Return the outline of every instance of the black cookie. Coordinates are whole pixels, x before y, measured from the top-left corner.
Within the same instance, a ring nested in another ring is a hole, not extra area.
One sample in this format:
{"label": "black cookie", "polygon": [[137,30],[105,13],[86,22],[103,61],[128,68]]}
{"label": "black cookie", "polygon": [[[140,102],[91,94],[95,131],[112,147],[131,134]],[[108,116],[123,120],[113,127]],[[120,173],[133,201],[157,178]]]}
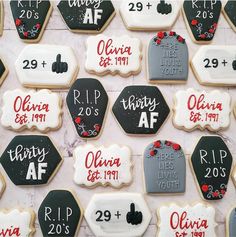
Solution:
{"label": "black cookie", "polygon": [[115,14],[115,10],[113,5],[110,0],[95,0],[97,1],[92,0],[88,0],[84,1],[80,0],[61,0],[57,6],[64,20],[68,27],[72,31],[89,32],[91,31],[97,33],[102,32],[106,26],[112,19]]}
{"label": "black cookie", "polygon": [[232,156],[229,150],[224,142],[220,137],[216,136],[203,136],[199,141],[191,157],[191,161],[194,173],[203,197],[204,199],[209,200],[218,200],[223,198],[227,190],[227,186],[230,174],[232,163]]}
{"label": "black cookie", "polygon": [[155,134],[159,129],[162,125],[168,116],[170,110],[164,98],[158,88],[154,86],[129,86],[124,88],[114,104],[112,110],[117,120],[126,133],[131,134]]}
{"label": "black cookie", "polygon": [[214,36],[217,27],[219,16],[220,18],[221,9],[222,5],[220,0],[185,0],[183,4],[183,9],[186,19],[187,24],[190,29],[194,39],[197,43],[202,41],[207,42],[212,40]]}
{"label": "black cookie", "polygon": [[227,18],[235,29],[236,25],[236,1],[234,0],[228,0],[224,8],[224,12]]}
{"label": "black cookie", "polygon": [[19,37],[23,40],[28,41],[36,41],[40,39],[45,27],[48,21],[48,14],[50,15],[52,7],[51,8],[51,3],[47,0],[40,1],[38,0],[11,0],[10,3],[12,13],[16,28],[18,32]]}
{"label": "black cookie", "polygon": [[5,170],[9,177],[15,185],[39,185],[48,183],[53,174],[58,168],[62,164],[62,159],[56,148],[54,146],[49,137],[45,136],[33,135],[23,135],[21,136],[15,136],[6,149],[0,158],[0,162]]}
{"label": "black cookie", "polygon": [[83,78],[75,81],[70,90],[68,94],[66,99],[68,108],[70,112],[72,119],[77,131],[79,136],[83,138],[96,138],[100,134],[106,112],[107,107],[108,103],[108,96],[102,85],[98,80],[90,78]]}
{"label": "black cookie", "polygon": [[74,237],[78,229],[83,216],[83,211],[72,193],[66,190],[54,190],[50,191],[40,206],[38,212],[38,217],[40,226],[44,237],[54,236],[55,237]]}

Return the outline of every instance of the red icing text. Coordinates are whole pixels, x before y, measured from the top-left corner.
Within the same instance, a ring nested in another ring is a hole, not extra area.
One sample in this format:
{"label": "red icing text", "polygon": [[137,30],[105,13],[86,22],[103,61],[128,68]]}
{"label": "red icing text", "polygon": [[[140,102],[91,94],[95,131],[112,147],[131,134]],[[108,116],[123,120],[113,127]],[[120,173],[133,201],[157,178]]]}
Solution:
{"label": "red icing text", "polygon": [[0,237],[14,237],[22,235],[20,234],[20,230],[19,227],[15,227],[11,226],[10,228],[2,229],[0,229]]}

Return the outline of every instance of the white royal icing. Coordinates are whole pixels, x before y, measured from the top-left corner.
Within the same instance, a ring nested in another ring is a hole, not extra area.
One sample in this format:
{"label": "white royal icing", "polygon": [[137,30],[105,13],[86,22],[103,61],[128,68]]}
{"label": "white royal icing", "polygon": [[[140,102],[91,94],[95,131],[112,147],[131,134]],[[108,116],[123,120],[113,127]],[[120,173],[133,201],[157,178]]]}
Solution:
{"label": "white royal icing", "polygon": [[29,237],[34,232],[34,228],[32,228],[32,215],[33,214],[28,211],[21,211],[17,209],[12,209],[14,210],[8,211],[10,212],[0,211],[0,236],[14,236]]}
{"label": "white royal icing", "polygon": [[190,89],[178,91],[175,96],[175,112],[173,118],[173,122],[176,126],[180,128],[184,128],[188,130],[199,128],[201,129],[208,128],[211,130],[219,130],[223,128],[227,128],[230,123],[230,116],[231,108],[230,104],[231,100],[230,95],[227,93],[216,90],[210,92],[202,91],[197,91],[191,88]]}
{"label": "white royal icing", "polygon": [[164,5],[164,9],[168,9],[165,7],[167,3],[171,7],[171,11],[159,13],[157,9],[158,4],[161,4],[161,1],[151,0],[123,0],[120,9],[120,13],[128,29],[144,29],[163,30],[167,30],[172,27],[179,13],[180,8],[180,4],[176,1],[172,0],[168,0],[164,1]]}
{"label": "white royal icing", "polygon": [[75,183],[80,184],[78,185],[92,186],[97,184],[106,185],[108,184],[114,187],[120,187],[121,185],[128,184],[132,181],[131,168],[132,168],[131,157],[131,153],[129,148],[125,146],[120,146],[115,144],[108,147],[100,146],[102,147],[96,147],[90,144],[86,145],[77,147],[74,152],[75,163],[74,166],[75,170],[74,179]]}
{"label": "white royal icing", "polygon": [[216,225],[215,218],[215,212],[214,208],[208,205],[206,205],[199,203],[193,206],[188,205],[181,207],[175,204],[171,204],[170,206],[163,206],[158,210],[159,222],[159,230],[158,237],[184,237],[182,236],[188,237],[197,236],[212,237],[216,237],[215,229]]}
{"label": "white royal icing", "polygon": [[210,45],[208,46],[203,46],[198,50],[196,54],[193,58],[191,63],[194,70],[199,80],[202,84],[217,85],[217,84],[222,85],[236,85],[236,46],[230,46]]}
{"label": "white royal icing", "polygon": [[[76,75],[78,68],[78,64],[72,49],[68,46],[52,45],[37,44],[33,44],[27,46],[23,49],[15,63],[16,72],[21,83],[26,86],[34,87],[38,88],[45,87],[56,88],[60,88],[69,87],[73,79]],[[53,71],[53,64],[56,68],[57,66],[61,69],[59,73]],[[60,55],[60,59],[56,60],[58,55]],[[63,66],[65,63],[66,67]]]}
{"label": "white royal icing", "polygon": [[51,93],[49,90],[45,90],[33,91],[34,90],[27,91],[23,91],[19,89],[10,91],[6,91],[3,96],[3,104],[2,109],[1,124],[5,127],[9,127],[15,130],[26,128],[31,129],[36,127],[39,131],[44,131],[48,129],[55,129],[59,127],[61,123],[61,99],[59,95],[55,93]]}
{"label": "white royal icing", "polygon": [[96,36],[92,36],[87,39],[87,46],[86,59],[85,66],[86,70],[92,73],[105,74],[110,72],[114,74],[118,73],[125,76],[139,72],[141,68],[141,57],[142,59],[141,48],[142,48],[140,40],[136,38],[132,38],[128,36],[124,36],[118,37],[111,36],[111,37],[100,34]]}

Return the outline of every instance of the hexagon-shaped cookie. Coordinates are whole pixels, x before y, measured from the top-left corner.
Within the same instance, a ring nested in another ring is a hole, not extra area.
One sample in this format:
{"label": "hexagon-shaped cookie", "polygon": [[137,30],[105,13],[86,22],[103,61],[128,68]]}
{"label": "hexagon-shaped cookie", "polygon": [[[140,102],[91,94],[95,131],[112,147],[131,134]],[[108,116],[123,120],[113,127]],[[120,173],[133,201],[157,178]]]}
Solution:
{"label": "hexagon-shaped cookie", "polygon": [[137,135],[141,135],[156,134],[164,122],[167,118],[169,114],[170,110],[162,94],[158,88],[154,86],[126,86],[123,90],[118,97],[116,101],[113,106],[112,111],[116,118],[118,122],[127,134]]}
{"label": "hexagon-shaped cookie", "polygon": [[172,27],[176,20],[179,14],[180,6],[179,1],[171,0],[160,1],[152,0],[123,0],[120,7],[120,13],[126,26],[130,30],[168,30]]}
{"label": "hexagon-shaped cookie", "polygon": [[137,193],[106,193],[104,194],[95,194],[91,199],[89,203],[85,212],[85,217],[88,224],[95,236],[100,237],[108,237],[112,236],[127,237],[142,236],[147,228],[151,219],[151,214],[147,205],[142,195]]}
{"label": "hexagon-shaped cookie", "polygon": [[44,237],[52,236],[53,237],[74,237],[79,229],[80,225],[83,215],[83,211],[76,196],[72,192],[65,190],[51,190],[41,204],[38,211],[38,217],[40,226]]}
{"label": "hexagon-shaped cookie", "polygon": [[56,45],[38,44],[39,45],[33,44],[27,46],[23,49],[15,63],[16,72],[19,79],[22,85],[27,87],[40,88],[68,88],[71,84],[77,75],[79,69],[78,65],[77,60],[71,47],[67,46]]}
{"label": "hexagon-shaped cookie", "polygon": [[67,26],[72,32],[87,33],[101,33],[107,26],[115,15],[115,10],[113,5],[110,0],[100,1],[102,0],[96,1],[79,1],[61,0],[57,6],[60,12],[63,19]]}
{"label": "hexagon-shaped cookie", "polygon": [[59,153],[52,142],[48,136],[34,135],[21,135],[19,136],[15,136],[9,144],[3,153],[0,159],[0,162],[8,176],[15,185],[38,185],[47,184],[52,178],[57,171],[63,161]]}
{"label": "hexagon-shaped cookie", "polygon": [[1,59],[0,60],[0,86],[2,84],[6,77],[8,73],[8,69],[7,68]]}
{"label": "hexagon-shaped cookie", "polygon": [[202,197],[207,200],[217,200],[222,199],[225,195],[227,190],[227,186],[231,170],[232,162],[232,156],[228,148],[220,136],[203,136],[199,141],[196,146],[191,157],[191,164],[196,180],[198,186]]}
{"label": "hexagon-shaped cookie", "polygon": [[91,78],[82,78],[76,80],[72,86],[69,91],[66,99],[68,108],[72,118],[74,124],[78,134],[82,138],[86,139],[93,138],[98,138],[101,132],[107,108],[108,102],[108,96],[105,90],[102,85],[98,80]]}
{"label": "hexagon-shaped cookie", "polygon": [[41,38],[43,34],[45,28],[49,19],[50,15],[52,11],[52,6],[49,0],[37,1],[21,0],[15,1],[17,0],[11,0],[10,3],[12,14],[17,31],[19,36],[23,41],[30,42],[38,42]]}

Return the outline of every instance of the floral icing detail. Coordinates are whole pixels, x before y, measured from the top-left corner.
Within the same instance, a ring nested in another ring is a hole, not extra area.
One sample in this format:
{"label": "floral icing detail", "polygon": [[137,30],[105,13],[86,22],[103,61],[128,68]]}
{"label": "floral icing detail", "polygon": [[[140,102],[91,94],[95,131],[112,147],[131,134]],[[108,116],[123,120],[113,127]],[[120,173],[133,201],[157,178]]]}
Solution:
{"label": "floral icing detail", "polygon": [[215,199],[213,198],[221,199],[223,198],[227,190],[227,186],[226,184],[222,184],[220,185],[220,189],[214,189],[213,185],[210,185],[204,184],[201,186],[201,190],[205,193],[206,193],[207,197],[213,199],[211,198]]}
{"label": "floral icing detail", "polygon": [[154,43],[155,41],[156,45],[160,45],[162,41],[162,39],[164,39],[166,37],[176,37],[177,41],[181,43],[185,43],[185,39],[179,35],[175,34],[177,33],[173,31],[168,32],[170,33],[164,32],[158,32],[156,37],[154,39]]}

